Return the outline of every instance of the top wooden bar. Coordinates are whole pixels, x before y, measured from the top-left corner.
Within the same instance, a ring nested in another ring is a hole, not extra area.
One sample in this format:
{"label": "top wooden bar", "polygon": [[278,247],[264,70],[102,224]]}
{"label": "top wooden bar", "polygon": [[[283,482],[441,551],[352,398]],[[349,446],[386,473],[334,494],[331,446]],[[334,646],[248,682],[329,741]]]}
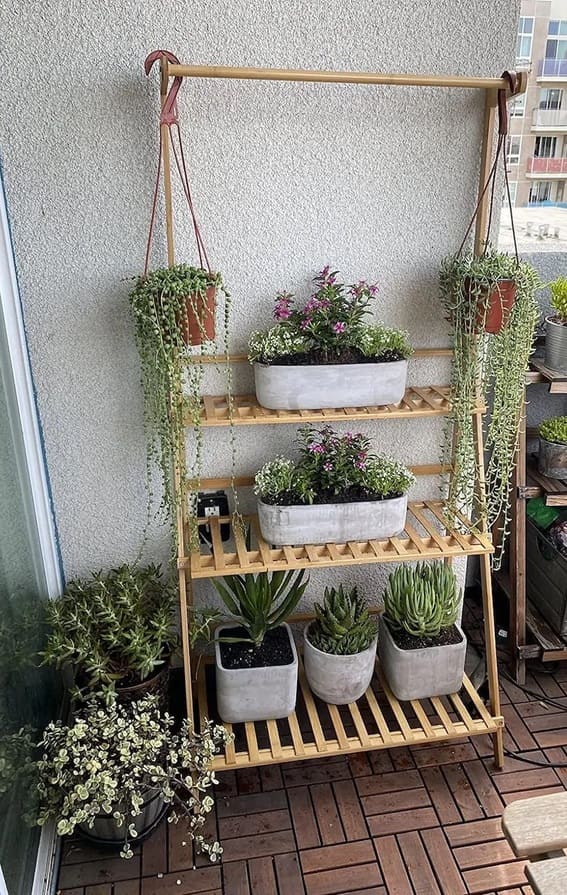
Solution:
{"label": "top wooden bar", "polygon": [[[367,84],[402,86],[448,87],[482,89],[509,89],[508,82],[501,78],[490,78],[458,76],[390,74],[366,72],[299,70],[194,65],[172,64],[165,62],[167,77],[180,77],[277,81],[313,82]],[[522,87],[524,81],[520,79]]]}

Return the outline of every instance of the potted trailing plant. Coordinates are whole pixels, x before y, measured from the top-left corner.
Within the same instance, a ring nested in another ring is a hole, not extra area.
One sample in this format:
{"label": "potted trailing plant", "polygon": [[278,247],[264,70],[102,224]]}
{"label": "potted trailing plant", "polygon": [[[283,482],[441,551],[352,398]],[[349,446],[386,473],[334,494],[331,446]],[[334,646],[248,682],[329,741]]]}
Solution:
{"label": "potted trailing plant", "polygon": [[68,663],[73,667],[77,693],[101,692],[110,698],[115,690],[125,699],[135,698],[154,691],[166,700],[170,656],[177,640],[174,624],[175,588],[163,578],[159,566],[151,564],[145,567],[124,565],[104,573],[100,571],[87,580],[77,579],[70,582],[61,597],[46,603],[47,618],[51,628],[42,661],[60,667]]}
{"label": "potted trailing plant", "polygon": [[548,419],[541,423],[538,430],[539,440],[538,468],[541,473],[549,477],[562,479],[567,477],[567,415]]}
{"label": "potted trailing plant", "polygon": [[550,370],[567,374],[567,277],[559,277],[550,284],[551,296],[551,305],[555,311],[555,315],[546,317],[545,364]]}
{"label": "potted trailing plant", "polygon": [[[541,284],[538,274],[529,263],[490,250],[481,258],[470,254],[450,256],[443,261],[440,274],[440,297],[451,325],[453,346],[451,409],[446,430],[444,463],[451,467],[446,508],[448,523],[459,528],[459,514],[472,512],[474,521],[491,529],[498,524],[502,534],[494,560],[494,567],[499,568],[509,523],[509,489],[517,451],[525,388],[525,377],[539,315],[535,293]],[[488,330],[489,306],[485,295],[503,278],[513,279],[515,286],[515,300],[509,312],[503,313],[500,329],[495,325]],[[474,414],[479,402],[492,405],[485,424],[486,474],[486,500],[474,490],[480,477],[475,439]]]}
{"label": "potted trailing plant", "polygon": [[349,432],[341,436],[329,425],[318,429],[307,425],[299,430],[299,459],[295,461],[279,457],[265,464],[256,475],[254,489],[258,499],[258,514],[261,533],[266,541],[274,545],[337,543],[352,540],[359,541],[393,536],[403,531],[407,510],[407,492],[416,479],[403,464],[393,459],[371,453],[370,441],[362,434]]}
{"label": "potted trailing plant", "polygon": [[326,407],[379,405],[399,402],[403,396],[407,377],[407,361],[412,352],[407,333],[365,321],[377,292],[377,286],[362,281],[349,287],[337,281],[338,272],[331,272],[327,266],[315,279],[313,294],[302,309],[294,307],[294,297],[289,293],[280,293],[276,299],[274,314],[277,324],[268,330],[252,332],[249,342],[249,358],[254,367],[257,399],[262,406],[274,409],[313,409]]}
{"label": "potted trailing plant", "polygon": [[290,628],[285,622],[299,602],[308,584],[304,579],[305,571],[292,572],[224,577],[221,581],[213,578],[213,584],[231,616],[230,624],[217,627],[215,634],[216,678],[217,706],[221,720],[232,723],[282,718],[288,716],[295,708],[297,685],[298,664],[296,648]]}
{"label": "potted trailing plant", "polygon": [[326,702],[339,705],[351,703],[360,698],[368,688],[374,671],[378,628],[370,616],[365,600],[359,595],[356,587],[346,591],[342,585],[338,588],[325,588],[323,605],[315,603],[316,619],[308,624],[304,630],[304,663],[307,680],[313,693]]}
{"label": "potted trailing plant", "polygon": [[[141,367],[147,447],[147,465],[146,476],[150,511],[153,501],[151,479],[154,466],[159,470],[163,493],[161,504],[176,534],[176,512],[179,508],[187,475],[198,479],[200,475],[202,451],[201,408],[201,389],[203,365],[187,346],[200,344],[200,354],[204,353],[204,344],[214,337],[214,314],[209,308],[212,292],[221,290],[225,298],[223,337],[225,355],[228,361],[228,340],[230,297],[223,285],[221,275],[182,264],[150,272],[139,278],[129,298],[135,322],[135,332]],[[231,448],[234,473],[235,449],[233,429],[232,372],[229,362],[223,365],[226,382],[231,433]],[[186,463],[185,444],[185,426],[189,421],[194,429],[194,449],[190,462]],[[192,547],[198,542],[197,530],[194,524],[190,531]],[[180,487],[175,487],[173,469],[178,471]],[[236,513],[238,501],[233,488]],[[184,397],[184,385],[189,393]]]}
{"label": "potted trailing plant", "polygon": [[42,755],[38,762],[39,825],[55,818],[59,835],[70,835],[77,831],[98,845],[121,846],[121,856],[132,857],[131,842],[148,835],[171,805],[170,819],[175,823],[183,816],[187,824],[187,836],[194,841],[197,850],[205,853],[215,862],[223,851],[217,842],[209,843],[204,840],[201,828],[214,803],[207,791],[217,782],[210,766],[213,755],[231,739],[224,727],[206,721],[199,734],[194,733],[187,720],[183,720],[179,732],[174,731],[174,717],[160,712],[156,697],[149,696],[126,705],[112,698],[107,706],[92,698],[67,726],[60,721],[50,723],[45,730],[40,745]]}
{"label": "potted trailing plant", "polygon": [[462,684],[466,651],[466,639],[457,622],[461,601],[454,570],[440,561],[429,564],[419,563],[414,567],[402,564],[389,577],[384,596],[384,612],[379,621],[378,651],[383,672],[394,695],[401,700],[423,699],[457,692]]}

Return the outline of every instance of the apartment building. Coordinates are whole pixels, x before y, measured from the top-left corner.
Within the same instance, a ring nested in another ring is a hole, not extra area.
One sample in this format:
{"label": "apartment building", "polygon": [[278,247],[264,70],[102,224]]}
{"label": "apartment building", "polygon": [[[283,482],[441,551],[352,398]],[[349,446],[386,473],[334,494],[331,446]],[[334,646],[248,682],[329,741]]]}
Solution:
{"label": "apartment building", "polygon": [[517,207],[545,205],[567,206],[567,0],[522,0],[518,31],[516,58],[516,68],[530,71],[527,92],[516,99],[511,108],[510,134],[507,147],[507,158],[513,204]]}

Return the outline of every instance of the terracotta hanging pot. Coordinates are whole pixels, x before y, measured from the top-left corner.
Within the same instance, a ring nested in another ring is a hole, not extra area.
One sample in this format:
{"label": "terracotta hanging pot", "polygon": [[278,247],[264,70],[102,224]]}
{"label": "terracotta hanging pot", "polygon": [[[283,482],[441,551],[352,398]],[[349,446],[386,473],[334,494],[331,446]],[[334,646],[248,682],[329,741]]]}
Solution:
{"label": "terracotta hanging pot", "polygon": [[491,289],[483,288],[479,294],[472,286],[471,281],[468,277],[465,281],[465,289],[477,302],[477,310],[475,327],[477,331],[483,331],[490,334],[498,334],[508,324],[511,312],[514,306],[516,295],[516,284],[514,280],[508,279],[499,280]]}
{"label": "terracotta hanging pot", "polygon": [[216,286],[212,285],[206,288],[205,295],[194,293],[186,299],[186,312],[181,324],[182,334],[185,344],[195,346],[207,341],[214,341],[215,335]]}

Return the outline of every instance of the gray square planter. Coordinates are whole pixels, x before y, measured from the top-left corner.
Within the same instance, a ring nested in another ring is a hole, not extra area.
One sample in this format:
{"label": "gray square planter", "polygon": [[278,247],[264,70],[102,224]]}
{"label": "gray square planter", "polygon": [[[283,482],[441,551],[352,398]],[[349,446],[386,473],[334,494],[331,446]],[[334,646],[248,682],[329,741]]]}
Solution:
{"label": "gray square planter", "polygon": [[400,534],[405,526],[407,510],[407,494],[401,497],[377,501],[364,501],[348,503],[281,506],[265,504],[258,500],[258,518],[262,536],[270,544],[276,546],[312,544],[343,543],[350,541],[366,541],[370,539],[386,539]]}
{"label": "gray square planter", "polygon": [[283,625],[287,632],[293,656],[293,662],[284,666],[269,666],[256,668],[228,669],[223,667],[218,639],[225,629],[235,627],[233,623],[217,627],[215,634],[216,688],[218,713],[224,722],[234,723],[284,718],[294,711],[297,697],[298,665],[297,653],[292,633],[288,625]]}
{"label": "gray square planter", "polygon": [[304,630],[304,662],[306,677],[312,692],[325,702],[338,705],[343,705],[354,702],[366,692],[371,681],[375,665],[377,637],[367,650],[351,655],[335,655],[324,652],[315,647],[308,638],[309,623]]}
{"label": "gray square planter", "polygon": [[379,626],[378,652],[383,673],[396,698],[403,701],[423,699],[458,692],[462,685],[466,652],[466,639],[460,627],[457,626],[462,638],[461,643],[411,650],[402,650],[397,646],[382,615]]}
{"label": "gray square planter", "polygon": [[285,410],[372,406],[397,403],[403,398],[406,385],[408,364],[406,360],[380,363],[312,365],[276,365],[254,364],[256,395],[260,405],[269,409],[280,409]]}

